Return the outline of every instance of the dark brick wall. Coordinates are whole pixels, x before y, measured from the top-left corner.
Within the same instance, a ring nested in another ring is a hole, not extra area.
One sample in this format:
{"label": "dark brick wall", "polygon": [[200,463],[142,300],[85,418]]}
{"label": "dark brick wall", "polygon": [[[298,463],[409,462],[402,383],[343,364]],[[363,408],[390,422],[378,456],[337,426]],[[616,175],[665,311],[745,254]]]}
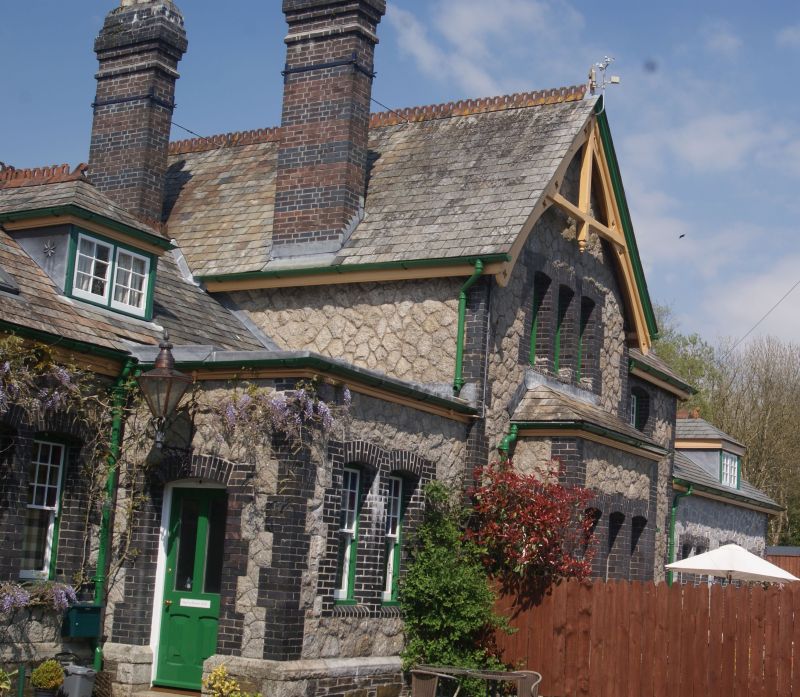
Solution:
{"label": "dark brick wall", "polygon": [[[466,384],[473,384],[476,391],[476,401],[482,413],[491,406],[487,403],[483,408],[484,401],[491,399],[491,392],[485,389],[488,367],[491,294],[494,282],[492,279],[480,279],[468,292],[465,320],[465,341],[463,359],[463,377]],[[487,465],[491,445],[487,440],[485,419],[482,415],[469,424],[467,434],[464,486],[469,487],[473,482],[475,468]]]}
{"label": "dark brick wall", "polygon": [[99,190],[109,195],[123,207],[145,219],[156,221],[161,219],[164,184],[178,64],[188,45],[180,14],[154,6],[136,5],[128,8],[117,8],[108,15],[95,44],[99,65],[90,151],[90,179]]}
{"label": "dark brick wall", "polygon": [[[593,283],[584,283],[569,267],[555,266],[541,254],[531,254],[525,264],[538,270],[529,275],[523,288],[523,297],[527,303],[525,309],[524,329],[519,348],[519,359],[522,364],[530,365],[530,350],[535,315],[536,327],[534,369],[564,382],[578,385],[597,394],[601,393],[600,355],[604,337],[602,315],[604,303],[603,298]],[[555,370],[554,359],[559,307],[563,307],[564,315],[561,327],[559,371]],[[583,337],[583,351],[578,351],[582,312],[588,316]]]}
{"label": "dark brick wall", "polygon": [[[589,506],[599,512],[594,541],[595,554],[592,572],[593,577],[613,579],[648,580],[653,579],[655,552],[657,483],[656,463],[643,459],[650,469],[651,484],[648,501],[628,498],[622,495],[596,492]],[[585,441],[579,438],[558,437],[551,439],[552,458],[563,466],[562,483],[571,486],[586,486]]]}
{"label": "dark brick wall", "polygon": [[[20,409],[11,408],[0,425],[0,535],[4,541],[3,553],[0,557],[0,580],[17,580],[21,567],[23,536],[29,492],[29,466],[34,440],[44,440],[64,444],[65,452],[58,538],[55,542],[57,579],[72,583],[88,555],[91,536],[97,532],[91,526],[98,522],[98,510],[88,510],[89,476],[85,470],[85,463],[81,456],[81,445],[87,438],[80,426],[67,413],[44,413],[36,423],[29,423]],[[95,571],[88,566],[84,570],[91,575]]]}
{"label": "dark brick wall", "polygon": [[320,697],[400,697],[401,693],[408,693],[401,671],[391,673],[381,673],[369,675],[350,675],[339,677],[309,679],[305,694]]}
{"label": "dark brick wall", "polygon": [[[277,157],[276,194],[273,233],[273,253],[277,256],[315,250],[338,248],[359,210],[365,193],[370,105],[376,28],[385,10],[383,0],[314,1],[286,0],[282,5],[289,26],[280,140]],[[352,60],[356,62],[333,66],[328,64]]]}
{"label": "dark brick wall", "polygon": [[[386,450],[374,444],[363,441],[349,441],[344,443],[330,443],[329,458],[332,464],[332,486],[326,490],[323,518],[328,530],[325,559],[320,562],[317,594],[322,597],[322,615],[329,616],[381,617],[387,609],[382,605],[382,593],[384,585],[385,537],[383,516],[375,516],[375,507],[383,507],[387,492],[387,478],[391,473],[404,478],[404,495],[406,506],[402,529],[403,539],[407,540],[421,520],[424,486],[435,478],[435,464],[409,451]],[[338,542],[338,520],[340,507],[343,470],[345,466],[358,466],[362,473],[361,487],[362,505],[359,518],[360,525],[356,560],[355,605],[337,605],[334,600],[336,581]],[[406,545],[402,556],[400,574],[404,568]]]}
{"label": "dark brick wall", "polygon": [[[131,544],[139,553],[125,564],[124,600],[115,606],[110,641],[135,645],[145,645],[149,642],[152,619],[153,599],[156,592],[155,582],[164,489],[169,482],[189,478],[204,480],[226,486],[228,495],[226,529],[226,561],[223,569],[218,644],[218,653],[233,655],[241,648],[243,618],[234,610],[238,577],[244,575],[247,569],[248,545],[241,537],[241,514],[243,506],[252,499],[250,481],[254,470],[252,465],[235,465],[219,458],[191,455],[181,451],[165,451],[165,460],[148,469],[145,481],[136,482],[136,486],[143,486],[147,494],[134,518]],[[120,482],[129,495],[132,482]]]}

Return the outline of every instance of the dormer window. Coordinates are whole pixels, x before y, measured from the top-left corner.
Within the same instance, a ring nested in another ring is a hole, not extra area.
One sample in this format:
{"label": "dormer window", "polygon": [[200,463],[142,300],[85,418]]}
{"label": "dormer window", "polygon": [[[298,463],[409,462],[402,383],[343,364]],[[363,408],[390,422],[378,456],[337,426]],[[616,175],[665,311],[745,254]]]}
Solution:
{"label": "dormer window", "polygon": [[155,265],[153,257],[134,251],[115,242],[87,235],[81,232],[77,236],[73,261],[74,269],[71,279],[71,295],[76,298],[121,312],[143,318],[148,318],[152,299],[152,286],[151,275]]}
{"label": "dormer window", "polygon": [[735,455],[724,451],[721,453],[720,474],[721,483],[732,488],[739,488],[739,458]]}

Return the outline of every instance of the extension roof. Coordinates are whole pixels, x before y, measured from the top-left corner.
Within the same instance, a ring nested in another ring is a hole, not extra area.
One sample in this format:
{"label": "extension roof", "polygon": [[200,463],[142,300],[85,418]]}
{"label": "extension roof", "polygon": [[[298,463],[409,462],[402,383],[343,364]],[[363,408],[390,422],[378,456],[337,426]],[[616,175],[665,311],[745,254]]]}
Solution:
{"label": "extension roof", "polygon": [[676,441],[708,440],[723,441],[745,448],[745,445],[731,436],[717,428],[707,421],[701,418],[680,418],[676,420]]}
{"label": "extension roof", "polygon": [[[596,99],[585,99],[583,86],[375,114],[371,122],[369,145],[370,167],[364,217],[337,255],[321,255],[308,263],[333,267],[507,254],[574,141],[594,112]],[[266,130],[172,143],[165,210],[171,236],[177,239],[195,276],[204,278],[249,272],[267,272],[284,262],[270,261],[275,187],[276,152],[280,129]]]}
{"label": "extension roof", "polygon": [[778,511],[782,510],[782,507],[767,495],[743,479],[741,480],[739,489],[733,489],[722,484],[700,465],[692,460],[688,455],[680,451],[675,451],[673,475],[674,479],[700,487],[705,491],[710,491],[731,499],[731,503],[735,503],[737,500],[751,503]]}
{"label": "extension roof", "polygon": [[593,404],[565,394],[545,385],[541,385],[527,391],[512,415],[511,420],[522,428],[536,427],[541,428],[564,428],[581,429],[610,437],[659,454],[666,454],[665,450],[655,441],[623,419]]}
{"label": "extension roof", "polygon": [[132,215],[94,187],[85,177],[86,164],[80,166],[70,174],[68,167],[64,166],[25,170],[3,170],[0,177],[0,222],[21,220],[35,217],[72,215],[88,220],[93,220],[124,231],[133,236],[164,248],[171,246],[159,230],[156,223],[150,225]]}
{"label": "extension roof", "polygon": [[635,372],[645,379],[653,380],[657,382],[666,383],[665,387],[671,387],[673,392],[680,397],[685,398],[697,392],[695,388],[688,383],[680,376],[666,363],[652,350],[646,355],[634,347],[629,350],[629,357],[631,369],[640,369]]}
{"label": "extension roof", "polygon": [[51,336],[55,341],[78,342],[126,354],[130,342],[141,344],[157,344],[161,336],[161,327],[168,329],[174,343],[212,344],[226,349],[261,349],[265,347],[228,310],[193,283],[183,279],[172,253],[159,258],[156,286],[154,290],[154,313],[152,323],[131,319],[117,313],[96,309],[87,304],[66,298],[49,277],[28,255],[9,234],[0,228],[0,276],[9,277],[18,288],[18,292],[0,292],[0,329],[43,339]]}

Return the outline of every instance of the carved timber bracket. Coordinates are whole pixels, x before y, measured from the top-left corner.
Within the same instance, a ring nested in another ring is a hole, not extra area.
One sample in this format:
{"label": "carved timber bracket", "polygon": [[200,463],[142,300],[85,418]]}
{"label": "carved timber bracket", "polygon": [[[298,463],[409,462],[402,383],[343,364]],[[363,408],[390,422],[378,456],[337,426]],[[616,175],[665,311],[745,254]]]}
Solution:
{"label": "carved timber bracket", "polygon": [[[633,342],[644,355],[648,353],[652,343],[642,299],[639,293],[633,263],[624,230],[606,154],[604,150],[596,116],[592,117],[576,138],[530,216],[511,250],[511,259],[497,276],[500,285],[506,285],[523,245],[541,215],[551,206],[555,206],[577,222],[577,243],[581,253],[587,249],[590,230],[609,242],[615,251],[614,255],[621,287],[634,331]],[[581,149],[582,151],[577,205],[568,200],[560,191],[567,168]],[[591,206],[593,193],[605,213],[606,222],[602,222],[592,215]]]}

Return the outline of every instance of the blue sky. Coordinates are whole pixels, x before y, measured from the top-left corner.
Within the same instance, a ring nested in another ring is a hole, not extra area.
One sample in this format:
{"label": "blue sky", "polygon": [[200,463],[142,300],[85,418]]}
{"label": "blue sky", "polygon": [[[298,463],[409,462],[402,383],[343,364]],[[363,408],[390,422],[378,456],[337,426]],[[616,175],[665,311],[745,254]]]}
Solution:
{"label": "blue sky", "polygon": [[[387,105],[397,107],[582,83],[590,65],[608,55],[617,58],[610,71],[621,76],[621,85],[608,88],[607,109],[653,300],[671,304],[684,332],[698,331],[709,339],[742,336],[800,277],[800,100],[797,87],[800,62],[800,4],[789,2],[586,2],[559,0],[388,0],[389,10],[380,27],[373,97]],[[91,44],[114,0],[31,0],[0,3],[0,43],[4,52],[3,107],[0,117],[0,160],[21,167],[67,162],[74,164],[87,159],[96,63]],[[275,125],[279,122],[285,27],[278,0],[186,0],[179,4],[185,15],[190,46],[180,68],[175,121],[203,135]],[[756,330],[800,342],[800,287]],[[189,137],[176,129],[172,137]]]}

